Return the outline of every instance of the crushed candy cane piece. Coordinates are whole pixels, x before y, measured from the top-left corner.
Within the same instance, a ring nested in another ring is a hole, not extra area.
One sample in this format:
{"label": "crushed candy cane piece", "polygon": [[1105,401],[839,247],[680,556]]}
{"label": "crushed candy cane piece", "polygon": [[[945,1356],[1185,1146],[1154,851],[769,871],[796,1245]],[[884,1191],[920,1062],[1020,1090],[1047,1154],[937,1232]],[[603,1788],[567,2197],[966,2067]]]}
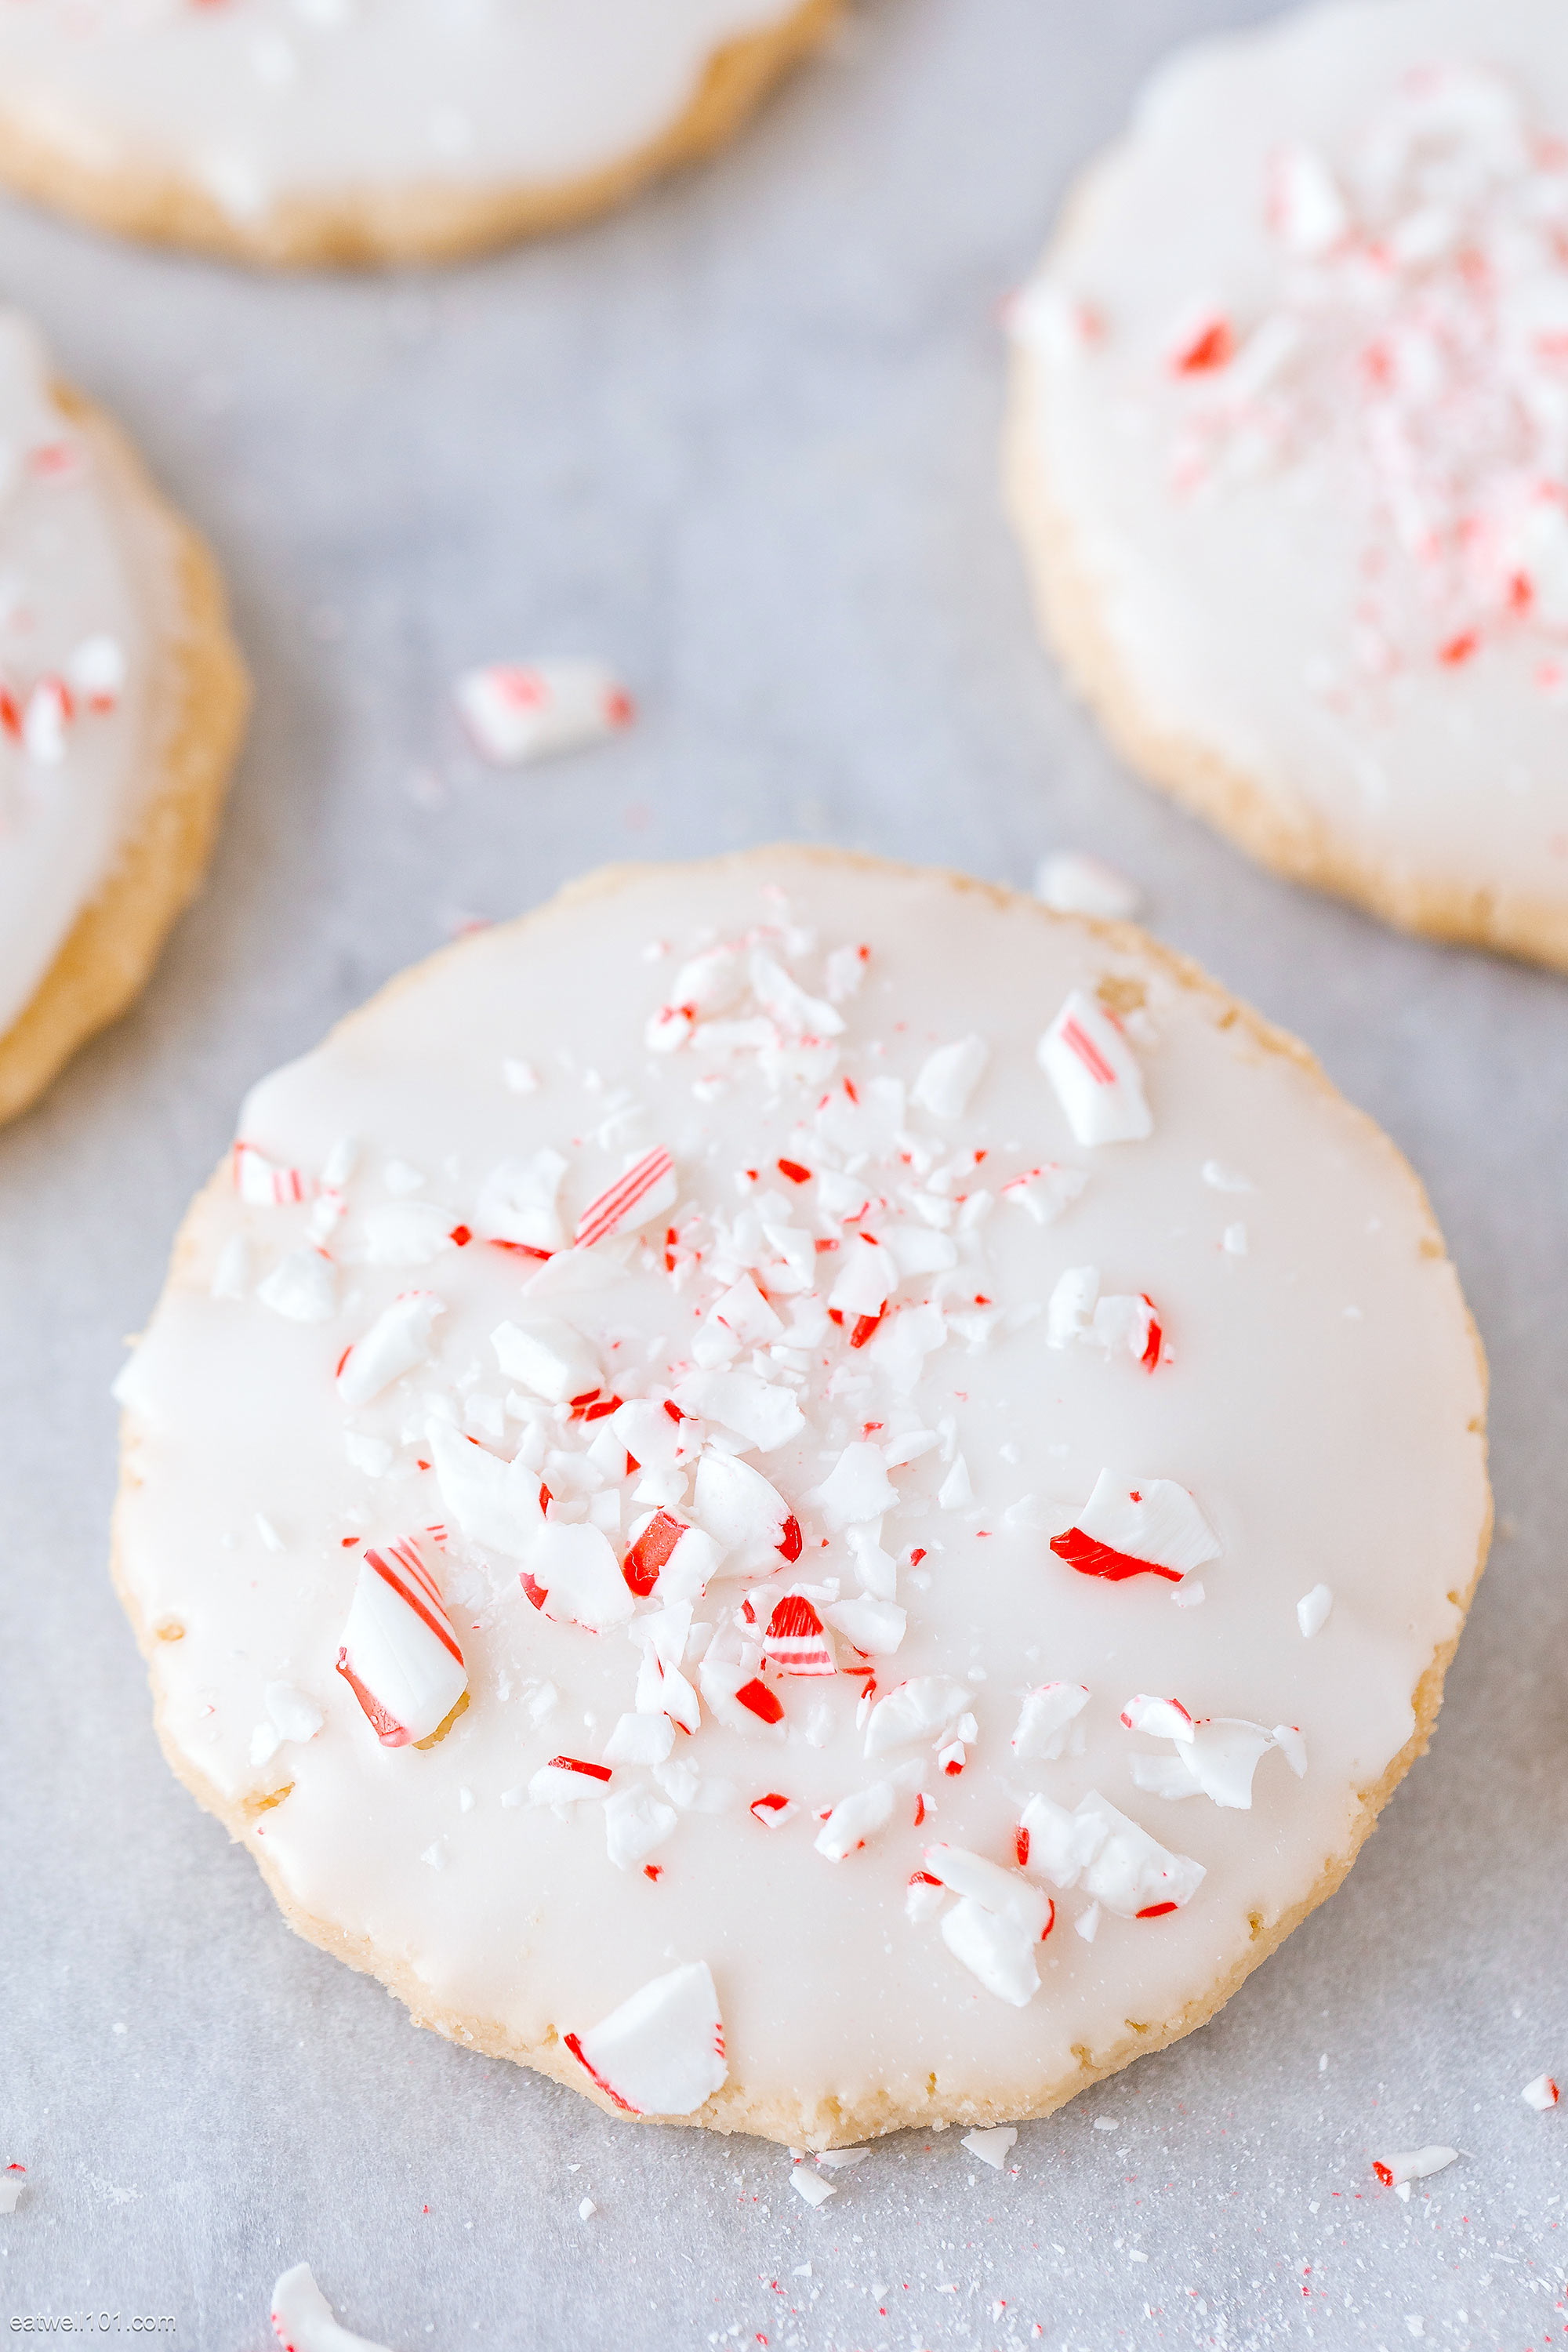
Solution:
{"label": "crushed candy cane piece", "polygon": [[773,1608],[762,1642],[764,1661],[783,1675],[826,1677],[837,1672],[832,1644],[815,1605],[802,1594],[794,1591],[781,1598]]}
{"label": "crushed candy cane piece", "polygon": [[810,2207],[820,2208],[837,2192],[833,2183],[822,2178],[819,2172],[808,2171],[797,2165],[790,2176],[793,2188]]}
{"label": "crushed candy cane piece", "polygon": [[15,2212],[19,2199],[26,2186],[25,2166],[13,2163],[0,2172],[0,2215]]}
{"label": "crushed candy cane piece", "polygon": [[546,1522],[532,1538],[526,1556],[525,1578],[537,1592],[536,1604],[545,1616],[600,1633],[626,1622],[633,1613],[634,1603],[619,1562],[605,1535],[591,1524]]}
{"label": "crushed candy cane piece", "polygon": [[1149,1571],[1173,1582],[1221,1554],[1221,1547],[1188,1490],[1167,1479],[1152,1479],[1133,1487],[1120,1486],[1109,1470],[1102,1471],[1075,1525],[1050,1539],[1050,1550],[1079,1572],[1117,1581]]}
{"label": "crushed candy cane piece", "polygon": [[584,746],[625,728],[636,715],[630,697],[606,667],[590,660],[544,659],[525,664],[495,663],[461,673],[453,688],[453,699],[476,747],[485,758],[498,764],[516,764]]}
{"label": "crushed candy cane piece", "polygon": [[964,2135],[961,2143],[977,2159],[998,2170],[1004,2168],[1018,2137],[1016,2128],[1009,2126],[972,2130]]}
{"label": "crushed candy cane piece", "polygon": [[1373,2167],[1375,2175],[1384,2186],[1397,2189],[1416,2179],[1430,2177],[1457,2160],[1458,2151],[1451,2147],[1432,2145],[1415,2151],[1398,2154],[1374,2160]]}
{"label": "crushed candy cane piece", "polygon": [[1005,1182],[1000,1188],[1000,1199],[1025,1210],[1035,1223],[1043,1226],[1053,1223],[1082,1192],[1089,1180],[1087,1171],[1047,1162]]}
{"label": "crushed candy cane piece", "polygon": [[341,1401],[353,1409],[369,1402],[395,1381],[427,1360],[435,1321],[446,1311],[444,1301],[432,1292],[416,1290],[402,1294],[380,1315],[364,1334],[345,1351],[337,1368],[336,1385]]}
{"label": "crushed candy cane piece", "polygon": [[771,1792],[752,1801],[749,1808],[753,1818],[765,1827],[776,1828],[793,1817],[800,1809],[795,1801],[776,1792]]}
{"label": "crushed candy cane piece", "polygon": [[930,1054],[921,1067],[909,1097],[912,1105],[944,1121],[962,1117],[989,1060],[989,1048],[982,1036],[973,1033]]}
{"label": "crushed candy cane piece", "polygon": [[989,1991],[1016,2007],[1026,2007],[1040,1988],[1036,1955],[1037,1940],[1011,1916],[990,1910],[971,1896],[964,1895],[942,1916],[941,1934],[950,1951]]}
{"label": "crushed candy cane piece", "polygon": [[427,1423],[426,1435],[446,1513],[471,1540],[519,1560],[526,1558],[544,1522],[538,1476],[521,1457],[508,1462],[490,1453],[474,1438],[438,1420]]}
{"label": "crushed candy cane piece", "polygon": [[281,2275],[274,2285],[269,2314],[271,2324],[285,2352],[389,2352],[387,2347],[349,2331],[341,2325],[313,2276],[310,2264],[301,2263]]}
{"label": "crushed candy cane piece", "polygon": [[922,1857],[924,1870],[955,1894],[970,1898],[987,1910],[1012,1920],[1037,1942],[1050,1934],[1055,1905],[1018,1870],[1008,1868],[967,1850],[944,1843],[926,1848]]}
{"label": "crushed candy cane piece", "polygon": [[468,1682],[465,1664],[437,1585],[413,1538],[363,1552],[354,1592],[335,1665],[350,1686],[383,1746],[420,1746],[432,1739],[465,1699]]}
{"label": "crushed candy cane piece", "polygon": [[1037,1045],[1038,1059],[1054,1089],[1077,1142],[1088,1145],[1147,1139],[1153,1129],[1138,1063],[1120,1026],[1103,1007],[1075,989]]}
{"label": "crushed candy cane piece", "polygon": [[747,1370],[708,1370],[690,1373],[676,1388],[674,1401],[682,1411],[714,1421],[743,1443],[744,1448],[771,1454],[797,1435],[805,1428],[805,1419],[793,1390]]}
{"label": "crushed candy cane piece", "polygon": [[610,1863],[623,1871],[640,1866],[676,1830],[679,1819],[674,1808],[642,1789],[628,1789],[611,1795],[605,1802],[606,1848]]}
{"label": "crushed candy cane piece", "polygon": [[1525,2103],[1538,2113],[1547,2112],[1559,2103],[1560,2094],[1558,2083],[1550,2074],[1542,2073],[1524,2085],[1521,2095]]}
{"label": "crushed candy cane piece", "polygon": [[575,1232],[574,1247],[588,1249],[618,1233],[634,1232],[674,1203],[678,1189],[674,1163],[668,1150],[659,1144],[634,1160],[616,1181],[608,1186],[584,1210]]}
{"label": "crushed candy cane piece", "polygon": [[705,1961],[682,1965],[647,1982],[594,2028],[563,2036],[564,2045],[616,2106],[633,2115],[687,2115],[694,2112],[728,2080],[722,2022],[713,1978]]}
{"label": "crushed candy cane piece", "polygon": [[1035,875],[1035,896],[1056,912],[1080,914],[1102,919],[1129,920],[1137,917],[1143,897],[1137,887],[1106,863],[1089,854],[1059,851],[1042,859]]}
{"label": "crushed candy cane piece", "polygon": [[596,1349],[584,1335],[557,1317],[536,1317],[522,1324],[503,1321],[489,1336],[500,1371],[537,1396],[555,1404],[599,1391],[604,1374]]}
{"label": "crushed candy cane piece", "polygon": [[1026,1695],[1010,1746],[1021,1760],[1056,1760],[1061,1756],[1071,1724],[1089,1700],[1088,1686],[1058,1681],[1048,1683]]}
{"label": "crushed candy cane piece", "polygon": [[1321,1582],[1297,1602],[1297,1616],[1302,1637],[1313,1638],[1328,1622],[1332,1610],[1334,1597],[1331,1589]]}
{"label": "crushed candy cane piece", "polygon": [[303,1246],[287,1254],[258,1287],[256,1295],[260,1301],[286,1319],[307,1323],[329,1320],[336,1307],[336,1268],[324,1252],[313,1246]]}
{"label": "crushed candy cane piece", "polygon": [[1020,1819],[1029,1839],[1026,1869],[1064,1891],[1079,1885],[1106,1908],[1123,1917],[1152,1917],[1184,1906],[1194,1895],[1207,1873],[1195,1860],[1170,1853],[1095,1791],[1089,1791],[1072,1812],[1042,1795],[1032,1796]]}
{"label": "crushed candy cane piece", "polygon": [[969,1707],[971,1694],[967,1686],[944,1676],[924,1676],[906,1680],[876,1702],[867,1722],[864,1753],[868,1759],[897,1747],[925,1738],[939,1743]]}
{"label": "crushed candy cane piece", "polygon": [[1189,1711],[1177,1700],[1140,1694],[1130,1699],[1121,1712],[1121,1720],[1125,1727],[1135,1731],[1190,1744],[1194,1738],[1194,1720]]}
{"label": "crushed candy cane piece", "polygon": [[613,1774],[611,1768],[562,1754],[552,1758],[532,1774],[528,1784],[529,1801],[532,1806],[570,1804],[603,1797]]}
{"label": "crushed candy cane piece", "polygon": [[731,1569],[769,1569],[782,1557],[786,1562],[799,1558],[803,1547],[800,1525],[777,1490],[758,1470],[733,1455],[705,1451],[698,1465],[691,1506],[700,1525],[728,1556]]}
{"label": "crushed candy cane piece", "polygon": [[814,1843],[816,1851],[833,1862],[839,1862],[855,1853],[889,1823],[895,1811],[896,1793],[891,1782],[879,1781],[841,1800],[828,1811],[824,1825]]}

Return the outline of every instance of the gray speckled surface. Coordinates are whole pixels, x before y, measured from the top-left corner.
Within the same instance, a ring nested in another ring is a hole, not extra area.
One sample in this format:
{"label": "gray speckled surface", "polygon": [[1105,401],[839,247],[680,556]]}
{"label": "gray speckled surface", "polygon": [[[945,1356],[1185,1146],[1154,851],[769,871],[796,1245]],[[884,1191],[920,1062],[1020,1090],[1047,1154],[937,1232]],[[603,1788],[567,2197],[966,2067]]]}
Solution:
{"label": "gray speckled surface", "polygon": [[[426,280],[269,281],[112,246],[14,208],[0,209],[0,289],[41,318],[69,374],[119,411],[224,557],[259,689],[255,727],[211,883],[141,1006],[0,1141],[0,2162],[25,2162],[30,2188],[0,2231],[0,2332],[36,2314],[172,2317],[174,2343],[209,2352],[261,2347],[274,2274],[307,2258],[347,2322],[395,2347],[1011,2347],[1557,2344],[1563,2333],[1564,2115],[1532,2116],[1519,2086],[1568,2059],[1568,1607],[1562,1566],[1565,982],[1405,941],[1262,877],[1121,772],[1037,653],[995,490],[1000,297],[1030,263],[1066,175],[1121,120],[1136,78],[1175,37],[1250,13],[1213,0],[868,0],[847,39],[718,164],[587,234]],[[566,2093],[416,2032],[387,1994],[287,1934],[251,1865],[166,1774],[151,1733],[141,1666],[105,1580],[120,1340],[148,1311],[180,1210],[225,1145],[243,1088],[469,913],[510,913],[605,857],[680,855],[778,835],[820,836],[1025,883],[1047,846],[1093,847],[1148,886],[1153,926],[1308,1041],[1409,1152],[1430,1185],[1492,1355],[1500,1540],[1452,1676],[1440,1733],[1347,1884],[1204,2032],[1020,2134],[1013,2172],[988,2172],[949,2135],[878,2146],[817,2214],[792,2195],[783,2150],[614,2125]],[[479,770],[448,717],[448,678],[474,657],[549,648],[606,653],[639,692],[643,723],[602,752],[512,777]],[[1373,2185],[1371,2156],[1436,2139],[1466,2154],[1403,2204]]]}

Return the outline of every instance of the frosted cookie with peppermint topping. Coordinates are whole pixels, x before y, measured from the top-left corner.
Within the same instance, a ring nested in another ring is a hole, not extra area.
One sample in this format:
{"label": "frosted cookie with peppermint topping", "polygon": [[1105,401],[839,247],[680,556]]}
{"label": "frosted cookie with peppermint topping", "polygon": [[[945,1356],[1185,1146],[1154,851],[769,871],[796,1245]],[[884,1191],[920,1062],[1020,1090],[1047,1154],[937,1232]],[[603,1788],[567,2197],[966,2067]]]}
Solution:
{"label": "frosted cookie with peppermint topping", "polygon": [[1315,7],[1180,54],[1154,78],[1122,141],[1089,170],[1017,311],[1008,454],[1011,496],[1048,636],[1118,746],[1138,769],[1283,873],[1344,893],[1403,926],[1568,965],[1568,57],[1553,0],[1377,0]]}
{"label": "frosted cookie with peppermint topping", "polygon": [[304,264],[437,260],[581,221],[606,209],[662,172],[710,152],[740,127],[773,84],[829,33],[839,0],[16,0],[0,14],[0,181],[104,227],[259,262]]}
{"label": "frosted cookie with peppermint topping", "polygon": [[166,934],[204,872],[247,703],[245,676],[228,633],[221,586],[203,544],[158,494],[129,444],[104,415],[57,381],[37,334],[17,313],[0,310],[0,1120],[24,1109],[83,1040],[121,1013],[145,982]]}
{"label": "frosted cookie with peppermint topping", "polygon": [[823,2146],[899,2126],[1036,2115],[1203,2021],[1340,1878],[1431,1726],[1489,1532],[1482,1362],[1453,1270],[1409,1168],[1298,1047],[1135,929],[1055,914],[1021,895],[841,855],[784,848],[688,866],[614,869],[422,965],[248,1097],[233,1153],[189,1213],[163,1300],[127,1372],[116,1577],[150,1661],[159,1730],[174,1769],[251,1850],[296,1927],[395,1987],[424,2023],[577,2085],[613,2109]]}

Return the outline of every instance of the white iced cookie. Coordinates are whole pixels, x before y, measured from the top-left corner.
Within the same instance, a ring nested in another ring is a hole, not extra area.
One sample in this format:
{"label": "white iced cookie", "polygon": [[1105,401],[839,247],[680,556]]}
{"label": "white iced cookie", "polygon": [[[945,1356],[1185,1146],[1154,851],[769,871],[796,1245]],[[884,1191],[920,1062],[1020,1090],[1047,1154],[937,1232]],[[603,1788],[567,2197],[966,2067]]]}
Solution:
{"label": "white iced cookie", "polygon": [[174,1769],[251,1849],[298,1928],[394,1986],[424,2022],[642,2113],[820,2146],[900,2126],[1036,2115],[1204,2020],[1339,1878],[1428,1731],[1488,1536],[1483,1365],[1454,1273],[1409,1168],[1299,1048],[1135,930],[1057,916],[1018,895],[843,856],[783,849],[687,867],[616,869],[425,964],[248,1098],[234,1154],[190,1213],[166,1292],[128,1372],[116,1574],[151,1662],[159,1729]]}
{"label": "white iced cookie", "polygon": [[1351,896],[1405,926],[1568,964],[1568,52],[1556,0],[1380,0],[1318,7],[1179,55],[1144,92],[1127,137],[1089,173],[1017,312],[1009,459],[1012,498],[1049,636],[1128,759],[1271,866]]}
{"label": "white iced cookie", "polygon": [[16,0],[0,15],[0,180],[110,228],[254,259],[294,263],[437,259],[583,219],[605,208],[661,171],[710,151],[737,128],[773,81],[828,32],[839,0]]}
{"label": "white iced cookie", "polygon": [[0,1120],[25,1108],[85,1036],[116,1016],[142,985],[164,936],[204,870],[246,705],[245,679],[226,629],[221,589],[204,547],[162,500],[116,427],[55,381],[37,335],[16,313],[0,310]]}

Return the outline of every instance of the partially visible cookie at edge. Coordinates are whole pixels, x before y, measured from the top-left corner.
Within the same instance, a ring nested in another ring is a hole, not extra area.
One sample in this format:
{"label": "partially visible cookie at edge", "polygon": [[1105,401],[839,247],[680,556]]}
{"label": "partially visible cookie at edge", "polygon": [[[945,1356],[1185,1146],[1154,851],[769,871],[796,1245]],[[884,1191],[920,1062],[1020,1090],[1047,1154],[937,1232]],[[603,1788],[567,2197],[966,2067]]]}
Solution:
{"label": "partially visible cookie at edge", "polygon": [[247,680],[229,631],[221,581],[201,540],[162,498],[124,435],[100,409],[56,379],[36,330],[16,312],[0,311],[0,1121],[26,1108],[85,1039],[119,1016],[144,985],[169,929],[205,873],[248,700]]}
{"label": "partially visible cookie at edge", "polygon": [[1339,0],[1177,53],[1142,95],[1130,127],[1074,190],[1040,273],[1017,301],[1007,482],[1047,639],[1130,763],[1278,870],[1347,896],[1406,928],[1568,966],[1568,455],[1563,350],[1568,313],[1568,51],[1551,0]]}
{"label": "partially visible cookie at edge", "polygon": [[234,0],[200,9],[183,0],[93,0],[67,11],[48,0],[22,0],[0,20],[0,182],[109,229],[258,263],[319,265],[439,261],[584,221],[612,207],[660,173],[711,152],[741,127],[773,84],[824,39],[840,17],[836,0],[491,0],[467,11],[432,10],[426,0],[379,0],[300,8],[280,0]]}
{"label": "partially visible cookie at edge", "polygon": [[174,1772],[252,1853],[296,1929],[395,1989],[424,2024],[568,2082],[609,2107],[822,2147],[898,2127],[1036,2116],[1203,2021],[1339,1880],[1431,1727],[1489,1534],[1484,1360],[1421,1188],[1394,1148],[1292,1042],[1134,929],[1055,915],[1016,893],[844,855],[783,848],[687,866],[615,868],[408,972],[247,1100],[234,1151],[191,1210],[148,1332],[127,1370],[114,1573],[149,1661],[159,1735]]}

